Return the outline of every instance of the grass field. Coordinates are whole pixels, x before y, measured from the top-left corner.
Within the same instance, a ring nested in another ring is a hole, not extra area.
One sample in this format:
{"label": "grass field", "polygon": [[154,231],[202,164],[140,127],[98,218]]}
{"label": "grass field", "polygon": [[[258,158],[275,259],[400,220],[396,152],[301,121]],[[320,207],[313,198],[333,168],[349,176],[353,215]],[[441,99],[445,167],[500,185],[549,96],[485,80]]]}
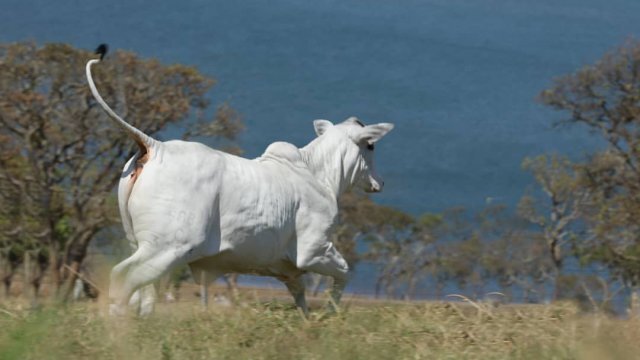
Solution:
{"label": "grass field", "polygon": [[580,314],[572,304],[564,303],[549,305],[505,305],[498,307],[480,303],[394,303],[379,301],[358,301],[347,297],[339,314],[328,317],[317,305],[309,320],[303,319],[288,300],[253,300],[245,297],[241,304],[228,307],[212,305],[204,312],[195,300],[159,305],[155,314],[145,320],[130,316],[111,318],[105,315],[106,305],[98,303],[86,302],[59,307],[45,306],[38,310],[26,310],[19,301],[0,304],[0,359],[417,359],[631,359],[640,357],[640,320],[607,318],[603,316]]}

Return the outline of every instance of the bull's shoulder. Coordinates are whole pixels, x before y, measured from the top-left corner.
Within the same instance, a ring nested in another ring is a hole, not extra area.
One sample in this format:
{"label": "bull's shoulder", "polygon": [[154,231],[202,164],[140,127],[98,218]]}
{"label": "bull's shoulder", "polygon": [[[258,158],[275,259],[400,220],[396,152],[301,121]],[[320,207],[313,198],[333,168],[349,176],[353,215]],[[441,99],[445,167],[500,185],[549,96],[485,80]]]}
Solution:
{"label": "bull's shoulder", "polygon": [[300,167],[304,166],[301,153],[297,147],[292,144],[285,142],[274,142],[267,147],[265,151],[257,160],[260,161],[269,161],[273,160],[282,162],[283,161],[290,163],[293,165]]}

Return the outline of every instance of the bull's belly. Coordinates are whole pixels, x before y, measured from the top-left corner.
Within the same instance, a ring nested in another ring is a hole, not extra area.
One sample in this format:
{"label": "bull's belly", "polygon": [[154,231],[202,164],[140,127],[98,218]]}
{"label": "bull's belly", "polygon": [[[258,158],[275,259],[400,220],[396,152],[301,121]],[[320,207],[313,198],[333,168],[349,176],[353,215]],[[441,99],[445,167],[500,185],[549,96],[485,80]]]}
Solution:
{"label": "bull's belly", "polygon": [[192,268],[204,270],[219,275],[227,273],[233,273],[279,277],[290,277],[300,272],[292,261],[286,257],[265,259],[258,261],[247,261],[243,254],[229,250],[226,250],[212,256],[205,257],[191,263],[190,264]]}
{"label": "bull's belly", "polygon": [[243,226],[234,226],[230,223],[223,220],[224,225],[221,234],[220,247],[217,251],[202,255],[190,263],[191,267],[203,269],[215,274],[234,273],[251,274],[267,276],[290,276],[295,270],[295,241],[292,226],[279,227],[267,226],[269,224],[251,224]]}

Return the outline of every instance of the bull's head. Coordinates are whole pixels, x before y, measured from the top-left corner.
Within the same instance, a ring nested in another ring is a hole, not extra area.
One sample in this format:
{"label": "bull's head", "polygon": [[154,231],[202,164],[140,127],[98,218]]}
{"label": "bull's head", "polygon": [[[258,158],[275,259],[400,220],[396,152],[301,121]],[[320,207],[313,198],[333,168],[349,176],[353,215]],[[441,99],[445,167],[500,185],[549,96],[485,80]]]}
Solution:
{"label": "bull's head", "polygon": [[354,116],[345,121],[336,125],[327,120],[314,120],[314,127],[318,136],[324,138],[324,151],[340,153],[341,163],[334,162],[333,166],[338,167],[339,181],[347,184],[340,184],[339,188],[345,187],[343,185],[360,187],[369,192],[381,192],[385,183],[380,176],[376,173],[374,165],[374,144],[393,128],[393,123],[382,123],[371,125],[365,125]]}

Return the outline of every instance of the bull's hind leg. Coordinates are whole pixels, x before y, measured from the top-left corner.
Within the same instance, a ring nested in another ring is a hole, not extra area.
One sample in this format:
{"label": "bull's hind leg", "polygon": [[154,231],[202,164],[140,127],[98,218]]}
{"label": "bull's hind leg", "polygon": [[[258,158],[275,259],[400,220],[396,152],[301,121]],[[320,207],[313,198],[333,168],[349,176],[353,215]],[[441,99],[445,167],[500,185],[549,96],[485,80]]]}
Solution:
{"label": "bull's hind leg", "polygon": [[[182,257],[183,254],[173,249],[169,249],[157,246],[145,246],[143,241],[141,245],[132,256],[116,266],[112,271],[111,282],[109,292],[109,296],[112,302],[111,306],[110,313],[114,315],[119,315],[124,313],[126,304],[134,292],[144,286],[152,283],[156,281],[167,271],[177,264]],[[140,294],[144,297],[145,294]]]}
{"label": "bull's hind leg", "polygon": [[208,305],[209,295],[208,289],[210,284],[215,281],[225,273],[214,268],[208,263],[210,260],[205,258],[198,261],[193,262],[189,264],[194,279],[200,286],[200,299],[202,307],[206,309]]}
{"label": "bull's hind leg", "polygon": [[[109,298],[110,300],[110,315],[124,315],[126,309],[120,300],[122,297],[122,287],[125,279],[132,266],[142,259],[144,255],[142,251],[135,251],[132,255],[115,266],[112,270],[110,276]],[[140,300],[140,294],[138,293],[136,297],[131,301],[137,304]]]}
{"label": "bull's hind leg", "polygon": [[157,299],[157,291],[156,287],[157,283],[153,283],[142,287],[134,292],[131,297],[129,301],[129,306],[135,308],[137,313],[142,317],[150,315],[154,310]]}
{"label": "bull's hind leg", "polygon": [[283,281],[290,293],[293,297],[297,308],[303,313],[305,317],[308,317],[309,313],[306,301],[305,294],[305,286],[304,281],[301,274],[294,277],[284,278],[279,278],[279,280]]}

